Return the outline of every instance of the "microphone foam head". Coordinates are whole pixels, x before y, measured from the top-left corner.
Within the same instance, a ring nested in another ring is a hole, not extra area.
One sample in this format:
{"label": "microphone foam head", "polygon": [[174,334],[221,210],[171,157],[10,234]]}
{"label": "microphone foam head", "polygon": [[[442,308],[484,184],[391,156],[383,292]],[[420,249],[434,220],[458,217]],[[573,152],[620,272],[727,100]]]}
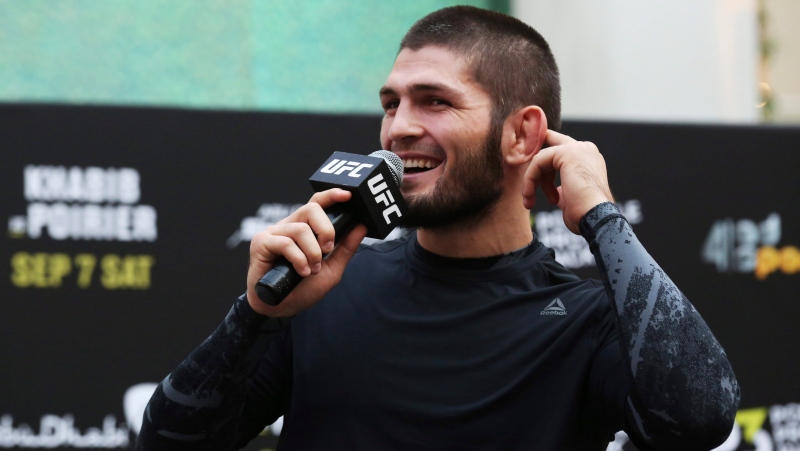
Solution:
{"label": "microphone foam head", "polygon": [[370,153],[369,156],[383,158],[387,163],[391,171],[395,181],[398,187],[401,186],[404,170],[404,166],[402,161],[399,156],[390,151],[384,150],[381,150]]}

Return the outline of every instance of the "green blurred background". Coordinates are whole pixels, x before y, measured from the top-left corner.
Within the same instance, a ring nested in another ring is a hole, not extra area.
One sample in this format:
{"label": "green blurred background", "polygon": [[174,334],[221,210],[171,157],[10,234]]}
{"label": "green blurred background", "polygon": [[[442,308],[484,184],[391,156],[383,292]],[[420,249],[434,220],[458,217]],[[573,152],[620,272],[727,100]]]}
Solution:
{"label": "green blurred background", "polygon": [[342,113],[380,113],[377,91],[389,73],[401,37],[415,21],[430,11],[455,4],[467,4],[508,13],[509,1],[467,1],[417,0],[393,2],[370,0],[305,0],[301,1],[245,0],[0,0],[0,102],[26,102],[184,107],[190,108]]}

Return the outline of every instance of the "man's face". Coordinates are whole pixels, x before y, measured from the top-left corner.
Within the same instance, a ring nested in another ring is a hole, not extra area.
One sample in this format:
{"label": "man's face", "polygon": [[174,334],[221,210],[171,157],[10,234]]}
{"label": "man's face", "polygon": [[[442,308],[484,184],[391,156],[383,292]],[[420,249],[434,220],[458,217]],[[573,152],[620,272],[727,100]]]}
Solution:
{"label": "man's face", "polygon": [[409,206],[409,213],[403,224],[407,227],[437,228],[465,220],[479,218],[489,210],[502,193],[503,171],[499,148],[502,130],[489,130],[492,107],[490,95],[473,80],[466,62],[442,47],[429,46],[416,51],[403,49],[398,56],[380,96],[385,111],[381,131],[381,141],[383,148],[393,151],[404,161],[405,171],[401,190]]}

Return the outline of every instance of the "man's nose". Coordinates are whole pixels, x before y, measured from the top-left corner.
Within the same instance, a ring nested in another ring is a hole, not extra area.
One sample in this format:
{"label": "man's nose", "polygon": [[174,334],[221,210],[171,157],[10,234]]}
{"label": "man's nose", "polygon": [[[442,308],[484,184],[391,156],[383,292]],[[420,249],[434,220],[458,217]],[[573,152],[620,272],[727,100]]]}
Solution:
{"label": "man's nose", "polygon": [[423,133],[424,129],[418,113],[413,107],[407,103],[401,103],[395,112],[388,130],[388,138],[394,142],[398,142],[406,140],[410,138],[419,138]]}

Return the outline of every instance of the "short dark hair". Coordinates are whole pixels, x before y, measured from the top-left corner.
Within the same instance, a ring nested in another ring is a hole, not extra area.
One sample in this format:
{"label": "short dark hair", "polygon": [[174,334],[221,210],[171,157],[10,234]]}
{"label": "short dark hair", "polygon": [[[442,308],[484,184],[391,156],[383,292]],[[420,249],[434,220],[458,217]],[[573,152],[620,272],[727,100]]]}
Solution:
{"label": "short dark hair", "polygon": [[530,105],[537,105],[545,112],[549,128],[558,131],[561,125],[560,110],[560,85],[557,65],[548,44],[540,34],[522,21],[501,13],[469,6],[455,6],[438,10],[417,21],[406,34],[400,44],[400,51],[406,48],[415,51],[427,46],[441,46],[466,59],[470,65],[475,81],[489,92],[493,102],[492,125],[501,127],[506,118],[517,109]]}

